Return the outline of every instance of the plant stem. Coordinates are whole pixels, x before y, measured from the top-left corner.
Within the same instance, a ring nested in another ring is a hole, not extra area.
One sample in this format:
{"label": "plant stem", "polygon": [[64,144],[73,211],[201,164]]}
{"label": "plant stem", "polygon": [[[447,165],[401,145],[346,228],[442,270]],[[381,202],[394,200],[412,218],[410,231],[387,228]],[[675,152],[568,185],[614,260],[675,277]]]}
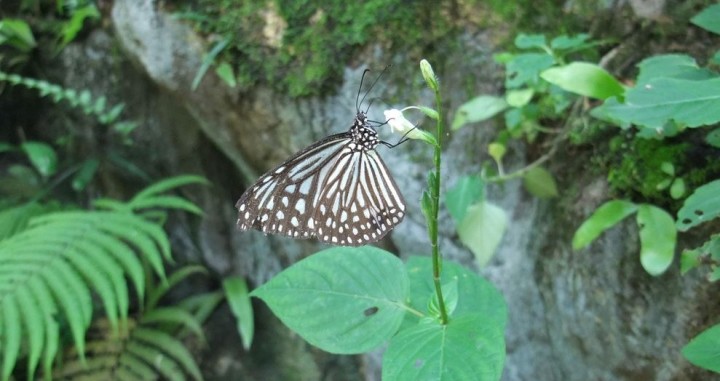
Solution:
{"label": "plant stem", "polygon": [[441,106],[441,97],[439,88],[434,89],[435,95],[436,106],[439,116],[437,120],[437,135],[436,133],[437,144],[434,149],[434,162],[435,166],[434,175],[435,179],[432,183],[431,193],[432,207],[432,216],[430,219],[430,236],[432,248],[433,279],[439,307],[441,324],[445,326],[448,322],[448,317],[440,283],[441,260],[438,243],[438,223],[441,176],[441,150],[443,134],[444,134],[443,117]]}

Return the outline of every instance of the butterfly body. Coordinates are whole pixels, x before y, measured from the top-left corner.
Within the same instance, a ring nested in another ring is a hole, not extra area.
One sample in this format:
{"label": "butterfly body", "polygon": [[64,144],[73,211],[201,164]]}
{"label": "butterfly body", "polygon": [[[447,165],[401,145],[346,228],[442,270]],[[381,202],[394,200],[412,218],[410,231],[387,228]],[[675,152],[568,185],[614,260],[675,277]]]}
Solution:
{"label": "butterfly body", "polygon": [[239,212],[237,224],[240,230],[257,229],[267,234],[281,234],[298,238],[316,237],[323,242],[348,246],[357,246],[379,240],[403,220],[405,209],[405,204],[402,196],[384,163],[375,150],[380,141],[365,112],[359,110],[350,129],[346,132],[329,136],[302,150],[263,176],[241,196],[236,205]]}

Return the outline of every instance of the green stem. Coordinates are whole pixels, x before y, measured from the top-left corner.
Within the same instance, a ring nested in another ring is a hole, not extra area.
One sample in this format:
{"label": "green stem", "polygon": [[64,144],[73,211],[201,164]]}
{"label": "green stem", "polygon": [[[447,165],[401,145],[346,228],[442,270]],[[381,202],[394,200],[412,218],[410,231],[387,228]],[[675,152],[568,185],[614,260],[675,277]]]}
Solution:
{"label": "green stem", "polygon": [[436,133],[437,144],[434,151],[434,161],[435,167],[434,176],[435,178],[432,184],[431,194],[432,206],[432,215],[430,219],[430,237],[432,248],[433,280],[437,297],[440,314],[441,324],[445,325],[449,322],[440,282],[441,260],[438,243],[438,222],[441,176],[441,148],[444,131],[443,124],[443,118],[441,106],[441,97],[439,89],[434,89],[437,110],[439,116],[437,122],[437,135]]}

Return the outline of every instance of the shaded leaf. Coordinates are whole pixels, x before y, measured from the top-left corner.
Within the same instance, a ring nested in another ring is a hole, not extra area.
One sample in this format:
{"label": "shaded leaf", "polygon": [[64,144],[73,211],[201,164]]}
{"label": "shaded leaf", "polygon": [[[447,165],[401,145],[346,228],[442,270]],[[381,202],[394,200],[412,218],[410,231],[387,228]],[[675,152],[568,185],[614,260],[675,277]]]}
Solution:
{"label": "shaded leaf", "polygon": [[527,191],[538,198],[550,198],[558,196],[557,186],[554,178],[551,173],[544,168],[539,166],[533,168],[526,173],[523,178],[523,183]]}
{"label": "shaded leaf", "polygon": [[716,325],[704,331],[689,342],[682,350],[682,354],[688,361],[697,366],[706,369],[716,372],[720,372],[720,325]]}
{"label": "shaded leaf", "polygon": [[254,334],[254,324],[253,311],[247,286],[245,280],[240,277],[231,277],[223,280],[223,286],[229,306],[236,320],[238,332],[241,336],[244,349],[249,351]]}
{"label": "shaded leaf", "polygon": [[578,229],[574,235],[572,245],[575,250],[583,248],[588,245],[606,230],[610,228],[637,210],[637,206],[632,202],[620,200],[611,200],[599,207],[595,211]]}
{"label": "shaded leaf", "polygon": [[53,148],[47,144],[39,142],[26,142],[21,145],[21,149],[24,151],[35,168],[43,177],[48,177],[54,174],[57,169],[57,156]]}

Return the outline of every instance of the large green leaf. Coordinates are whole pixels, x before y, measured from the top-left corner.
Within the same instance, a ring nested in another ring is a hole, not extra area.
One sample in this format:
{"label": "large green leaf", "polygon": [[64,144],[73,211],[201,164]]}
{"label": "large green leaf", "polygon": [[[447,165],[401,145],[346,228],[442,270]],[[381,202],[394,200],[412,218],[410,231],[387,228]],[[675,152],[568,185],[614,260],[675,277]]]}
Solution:
{"label": "large green leaf", "polygon": [[659,129],[669,122],[674,122],[682,126],[697,127],[720,122],[720,77],[701,81],[671,78],[655,78],[626,92],[624,103],[620,103],[616,98],[610,98],[601,106],[593,111],[593,115],[610,120],[621,125],[633,124],[652,129]]}
{"label": "large green leaf", "polygon": [[458,234],[460,239],[473,253],[479,266],[484,266],[492,257],[497,247],[500,243],[507,227],[507,215],[502,209],[486,201],[482,201],[469,207],[462,221],[457,227]]}
{"label": "large green leaf", "polygon": [[452,318],[447,325],[441,325],[436,321],[424,321],[417,325],[402,331],[392,339],[383,357],[382,378],[386,380],[400,381],[404,380],[463,381],[496,381],[500,379],[505,358],[505,345],[502,327],[488,323],[483,314],[472,314]]}
{"label": "large green leaf", "polygon": [[342,247],[332,248],[315,254],[286,269],[264,285],[253,291],[250,295],[261,298],[286,325],[312,344],[332,353],[362,353],[377,347],[394,335],[401,323],[406,310],[404,303],[408,295],[408,278],[402,263],[398,258],[383,250],[367,246],[356,248]]}
{"label": "large green leaf", "polygon": [[605,70],[598,65],[585,62],[574,62],[564,66],[549,68],[541,73],[541,78],[567,91],[584,96],[603,100],[613,96],[621,96],[624,91],[623,86],[611,75]]}
{"label": "large green leaf", "polygon": [[718,76],[709,70],[699,67],[694,58],[686,55],[674,54],[661,55],[650,57],[638,64],[639,72],[637,80],[637,85],[643,85],[656,78],[661,77],[682,79],[695,80],[703,80]]}
{"label": "large green leaf", "polygon": [[[442,284],[448,284],[453,281],[457,281],[457,304],[450,317],[451,319],[457,316],[480,314],[484,317],[485,324],[495,326],[504,329],[507,318],[507,307],[502,295],[491,283],[469,269],[455,263],[446,261],[442,263],[441,280]],[[410,294],[409,303],[412,308],[425,314],[428,309],[428,301],[436,299],[432,271],[432,261],[430,257],[413,256],[409,258],[406,266],[410,279]],[[417,324],[421,319],[415,314],[407,314],[404,328],[409,324]]]}
{"label": "large green leaf", "polygon": [[720,372],[720,325],[715,325],[694,338],[682,349],[682,354],[688,361],[697,366],[716,372]]}
{"label": "large green leaf", "polygon": [[637,210],[637,206],[632,202],[620,200],[612,200],[597,208],[595,211],[578,229],[575,233],[572,244],[573,249],[577,250],[585,247],[588,245],[606,230],[610,228]]}
{"label": "large green leaf", "polygon": [[661,274],[666,271],[673,261],[677,234],[672,216],[664,210],[651,205],[644,204],[638,206],[637,222],[640,229],[639,233],[641,244],[641,250],[640,257],[642,266],[648,273],[655,276]]}
{"label": "large green leaf", "polygon": [[683,207],[679,210],[676,225],[678,230],[682,231],[686,231],[691,228],[707,221],[717,218],[720,213],[720,180],[716,180],[699,187],[685,200]]}

